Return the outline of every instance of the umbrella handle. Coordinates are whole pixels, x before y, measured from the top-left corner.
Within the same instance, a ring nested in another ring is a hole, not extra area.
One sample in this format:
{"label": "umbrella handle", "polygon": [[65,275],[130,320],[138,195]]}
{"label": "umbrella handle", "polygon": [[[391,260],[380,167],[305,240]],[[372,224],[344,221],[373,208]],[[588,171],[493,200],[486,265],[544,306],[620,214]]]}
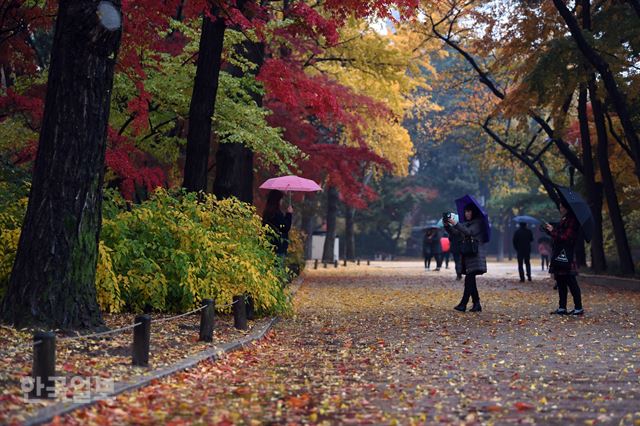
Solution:
{"label": "umbrella handle", "polygon": [[293,206],[292,205],[292,196],[291,191],[288,191],[289,197],[289,207]]}

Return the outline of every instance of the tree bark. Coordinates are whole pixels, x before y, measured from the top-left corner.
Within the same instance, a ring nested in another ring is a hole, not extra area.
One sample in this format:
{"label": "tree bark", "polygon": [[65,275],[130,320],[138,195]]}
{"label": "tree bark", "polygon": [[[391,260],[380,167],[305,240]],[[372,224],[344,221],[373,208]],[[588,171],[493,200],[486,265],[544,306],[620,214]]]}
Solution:
{"label": "tree bark", "polygon": [[592,214],[594,221],[594,232],[591,244],[591,266],[594,272],[600,273],[606,270],[606,258],[603,245],[602,214],[602,192],[595,180],[595,171],[592,152],[590,134],[587,111],[587,89],[584,84],[580,84],[578,102],[578,116],[579,120],[582,152],[582,160],[584,168],[584,177],[586,186],[587,198]]}
{"label": "tree bark", "polygon": [[[223,44],[226,27],[224,20],[219,17],[214,23],[206,14],[203,18],[196,73],[189,111],[189,125],[184,173],[183,187],[189,191],[201,191],[206,192],[209,157],[211,146],[212,118],[214,113],[221,66]],[[218,16],[218,11],[216,7],[212,11],[213,16]]]}
{"label": "tree bark", "polygon": [[346,259],[352,261],[356,259],[355,244],[355,234],[354,230],[355,220],[355,207],[345,206],[345,255]]}
{"label": "tree bark", "polygon": [[336,232],[337,202],[338,204],[338,191],[334,186],[330,186],[327,190],[327,196],[326,237],[323,249],[323,254],[322,258],[323,262],[334,262],[334,251]]}
{"label": "tree bark", "polygon": [[312,245],[313,223],[313,216],[311,212],[305,209],[302,214],[301,223],[301,228],[305,235],[304,248],[304,257],[306,261],[312,258]]}
{"label": "tree bark", "polygon": [[630,275],[634,273],[634,266],[621,212],[618,201],[613,178],[610,168],[608,156],[608,138],[605,123],[604,111],[600,100],[597,95],[595,75],[588,81],[590,97],[598,139],[597,150],[597,154],[603,185],[615,238],[621,272]]}
{"label": "tree bark", "polygon": [[632,122],[628,104],[623,93],[618,86],[613,73],[610,68],[608,63],[588,42],[582,33],[582,31],[571,11],[567,8],[563,0],[553,0],[554,5],[559,12],[566,24],[577,46],[583,55],[589,62],[599,73],[616,112],[620,121],[634,157],[635,171],[636,176],[640,181],[640,140]]}
{"label": "tree bark", "polygon": [[9,285],[2,307],[2,319],[19,327],[30,325],[51,328],[91,328],[104,325],[96,298],[95,277],[101,221],[102,195],[107,129],[114,69],[121,35],[120,1],[104,2],[96,0],[60,0],[51,57],[44,114],[33,174],[32,189]]}
{"label": "tree bark", "polygon": [[[254,179],[253,160],[253,152],[241,143],[220,143],[216,155],[216,175],[214,183],[214,194],[222,199],[234,196],[243,201],[249,203],[253,203],[253,183]],[[264,60],[264,44],[246,40],[238,47],[248,61],[256,64],[256,68],[250,73],[257,75]],[[244,76],[244,70],[230,63],[227,69],[232,76],[240,78]],[[258,106],[262,106],[262,95],[254,91],[251,96]],[[240,0],[237,7],[244,12],[249,1]]]}

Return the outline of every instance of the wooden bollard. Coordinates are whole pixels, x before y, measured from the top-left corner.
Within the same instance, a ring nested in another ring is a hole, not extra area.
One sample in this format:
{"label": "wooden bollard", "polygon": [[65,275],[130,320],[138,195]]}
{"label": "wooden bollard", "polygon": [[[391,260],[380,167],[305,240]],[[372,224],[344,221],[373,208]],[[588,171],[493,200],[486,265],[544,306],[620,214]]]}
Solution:
{"label": "wooden bollard", "polygon": [[234,324],[234,328],[242,330],[247,330],[248,328],[246,314],[246,308],[244,296],[233,296],[233,304]]}
{"label": "wooden bollard", "polygon": [[318,269],[318,263],[319,263],[318,259],[315,259],[314,264],[314,269]]}
{"label": "wooden bollard", "polygon": [[338,268],[338,260],[335,260],[334,263],[334,267],[337,268]]}
{"label": "wooden bollard", "polygon": [[343,262],[343,266],[346,267],[347,265],[347,259],[345,258]]}
{"label": "wooden bollard", "polygon": [[211,342],[213,337],[214,324],[215,318],[215,304],[213,299],[204,299],[202,302],[205,308],[201,310],[201,316],[199,336],[199,341]]}
{"label": "wooden bollard", "polygon": [[33,348],[33,364],[32,368],[33,388],[29,394],[29,398],[46,399],[55,398],[55,334],[51,332],[38,331],[33,336],[34,345]]}
{"label": "wooden bollard", "polygon": [[140,323],[134,327],[133,338],[132,363],[135,366],[148,366],[149,358],[150,336],[151,317],[146,314],[144,315],[140,315],[135,317],[134,323]]}
{"label": "wooden bollard", "polygon": [[370,260],[367,260],[367,266],[370,266]]}
{"label": "wooden bollard", "polygon": [[246,301],[246,316],[247,320],[254,320],[255,318],[255,306],[253,298],[249,295],[247,295],[245,299]]}
{"label": "wooden bollard", "polygon": [[356,264],[357,262],[358,267],[360,264],[360,259],[358,258]]}
{"label": "wooden bollard", "polygon": [[327,268],[327,262],[323,262],[323,267],[326,268]]}

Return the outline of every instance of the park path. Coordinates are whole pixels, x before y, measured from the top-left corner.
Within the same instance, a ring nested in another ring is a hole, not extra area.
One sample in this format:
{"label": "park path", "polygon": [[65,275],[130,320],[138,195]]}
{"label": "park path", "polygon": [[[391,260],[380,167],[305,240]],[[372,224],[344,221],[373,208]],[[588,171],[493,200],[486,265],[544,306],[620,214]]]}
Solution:
{"label": "park path", "polygon": [[451,309],[459,300],[462,284],[455,281],[451,271],[426,272],[416,263],[379,262],[371,265],[309,270],[295,300],[295,317],[282,319],[261,343],[161,381],[59,421],[80,424],[294,424],[309,423],[338,424],[432,424],[436,423],[497,424],[519,423],[554,424],[621,424],[640,425],[640,294],[593,287],[584,288],[585,317],[559,317],[548,314],[556,307],[557,296],[547,275],[537,273],[533,282],[520,284],[509,269],[494,266],[492,274],[478,279],[484,312],[459,314]]}

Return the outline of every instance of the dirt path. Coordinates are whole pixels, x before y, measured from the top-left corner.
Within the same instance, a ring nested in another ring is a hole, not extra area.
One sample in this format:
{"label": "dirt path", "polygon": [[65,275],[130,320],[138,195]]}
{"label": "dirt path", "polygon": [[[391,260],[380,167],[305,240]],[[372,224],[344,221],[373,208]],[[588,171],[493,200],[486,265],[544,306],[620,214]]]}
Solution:
{"label": "dirt path", "polygon": [[451,309],[460,298],[462,284],[455,281],[451,271],[426,272],[416,263],[389,263],[369,266],[308,270],[304,284],[296,296],[296,317],[281,320],[265,341],[215,363],[207,363],[140,390],[60,420],[86,423],[181,424],[243,423],[248,424],[350,423],[395,424],[472,423],[619,424],[640,425],[640,293],[609,291],[600,287],[584,288],[585,317],[559,317],[548,314],[556,307],[557,296],[547,275],[538,274],[532,283],[521,284],[495,267],[493,273],[478,280],[484,312],[461,314]]}

